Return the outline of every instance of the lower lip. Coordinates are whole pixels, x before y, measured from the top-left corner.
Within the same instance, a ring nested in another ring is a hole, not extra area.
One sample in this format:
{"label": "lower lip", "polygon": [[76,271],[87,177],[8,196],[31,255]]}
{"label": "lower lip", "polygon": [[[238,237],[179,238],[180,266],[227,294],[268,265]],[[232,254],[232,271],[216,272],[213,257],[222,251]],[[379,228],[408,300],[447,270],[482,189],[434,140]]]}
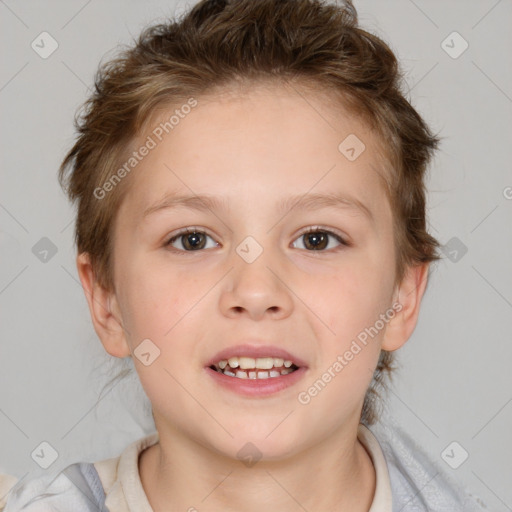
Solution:
{"label": "lower lip", "polygon": [[292,386],[302,379],[307,369],[306,367],[301,367],[293,372],[288,374],[277,377],[270,377],[266,379],[243,379],[236,377],[231,377],[207,367],[205,369],[210,376],[220,385],[232,391],[244,396],[255,397],[269,396]]}

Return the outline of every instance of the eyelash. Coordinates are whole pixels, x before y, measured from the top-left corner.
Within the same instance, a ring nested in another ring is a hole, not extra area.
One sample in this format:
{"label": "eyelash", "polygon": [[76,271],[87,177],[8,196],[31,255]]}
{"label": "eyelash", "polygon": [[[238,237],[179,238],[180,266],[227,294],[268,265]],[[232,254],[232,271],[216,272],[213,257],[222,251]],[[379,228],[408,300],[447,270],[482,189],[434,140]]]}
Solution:
{"label": "eyelash", "polygon": [[[324,233],[334,238],[344,247],[349,247],[352,245],[338,234],[328,229],[321,226],[313,226],[303,231],[297,236],[296,240],[310,233]],[[209,234],[195,227],[189,227],[175,234],[165,242],[164,247],[170,247],[173,242],[185,235],[195,233],[203,234],[213,239]],[[171,247],[170,249],[172,252],[180,254],[187,253],[201,252],[206,249],[201,249],[193,251],[178,249]],[[303,249],[309,252],[329,252],[336,251],[339,247],[334,249],[312,250]]]}

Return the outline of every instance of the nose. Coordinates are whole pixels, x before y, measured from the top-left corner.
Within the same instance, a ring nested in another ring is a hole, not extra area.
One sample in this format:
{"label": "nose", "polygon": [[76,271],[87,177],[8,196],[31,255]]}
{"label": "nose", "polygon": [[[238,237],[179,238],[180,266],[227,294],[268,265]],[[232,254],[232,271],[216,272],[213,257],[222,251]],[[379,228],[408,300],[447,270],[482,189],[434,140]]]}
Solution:
{"label": "nose", "polygon": [[260,256],[252,262],[245,261],[237,252],[233,256],[233,269],[226,277],[220,300],[220,307],[224,315],[233,318],[243,315],[255,321],[268,317],[274,320],[287,318],[291,313],[293,306],[293,294],[289,283],[290,279],[283,266],[279,264],[276,253],[269,250],[264,249]]}

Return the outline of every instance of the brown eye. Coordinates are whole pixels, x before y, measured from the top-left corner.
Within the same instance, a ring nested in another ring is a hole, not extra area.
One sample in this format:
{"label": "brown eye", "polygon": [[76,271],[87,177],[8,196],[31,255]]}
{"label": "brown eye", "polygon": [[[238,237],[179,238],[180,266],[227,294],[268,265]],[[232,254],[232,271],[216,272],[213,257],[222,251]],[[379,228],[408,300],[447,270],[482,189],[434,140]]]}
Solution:
{"label": "brown eye", "polygon": [[[205,248],[207,242],[207,238],[211,238],[205,233],[201,231],[193,230],[187,230],[187,231],[179,233],[171,238],[165,245],[167,246],[172,245],[176,250],[189,252],[198,251]],[[174,247],[174,243],[178,242],[182,247]],[[214,244],[215,246],[219,244]]]}
{"label": "brown eye", "polygon": [[302,240],[304,241],[303,245],[305,250],[312,251],[323,251],[329,246],[330,238],[334,238],[340,245],[348,246],[348,244],[338,235],[328,230],[324,230],[316,228],[313,228],[299,236],[298,240]]}

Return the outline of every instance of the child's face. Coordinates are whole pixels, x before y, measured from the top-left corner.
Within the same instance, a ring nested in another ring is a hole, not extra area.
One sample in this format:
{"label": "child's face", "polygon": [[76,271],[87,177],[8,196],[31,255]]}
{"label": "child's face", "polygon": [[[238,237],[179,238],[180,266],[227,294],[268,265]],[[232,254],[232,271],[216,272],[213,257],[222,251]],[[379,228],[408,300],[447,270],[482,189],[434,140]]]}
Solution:
{"label": "child's face", "polygon": [[[334,111],[319,98],[299,95],[293,89],[255,89],[246,95],[196,99],[198,103],[161,142],[152,134],[157,144],[130,174],[130,190],[122,204],[115,225],[114,263],[116,295],[111,298],[112,311],[126,329],[125,339],[102,339],[108,351],[121,356],[120,344],[128,344],[132,353],[147,338],[161,353],[148,367],[134,356],[134,362],[143,386],[152,403],[156,424],[162,438],[170,430],[233,457],[250,440],[268,458],[290,455],[357,425],[364,396],[370,383],[381,348],[395,349],[406,340],[390,339],[384,327],[348,360],[344,356],[363,330],[373,328],[394,303],[395,258],[390,207],[376,172],[384,172],[377,154],[376,139],[361,122]],[[207,367],[216,353],[240,344],[281,347],[306,364],[298,379],[293,373],[278,380],[294,379],[293,384],[273,393],[248,396],[219,381],[237,377],[219,376]],[[281,204],[292,196],[308,199],[317,194],[338,194],[362,202],[372,215],[352,206],[307,208]],[[144,210],[177,195],[216,196],[225,208],[200,210],[184,206],[156,210],[144,217]],[[353,162],[340,152],[338,145],[352,133],[365,144],[365,149]],[[307,390],[331,368],[334,378],[323,377],[322,389],[315,395]],[[190,237],[178,237],[178,232],[189,227],[206,234]],[[333,235],[321,235],[330,230],[351,244],[343,246]],[[344,360],[342,371],[332,371],[339,355]],[[305,229],[317,226],[317,236],[303,236]],[[174,113],[174,106],[151,129]],[[165,243],[176,235],[172,246]]]}

